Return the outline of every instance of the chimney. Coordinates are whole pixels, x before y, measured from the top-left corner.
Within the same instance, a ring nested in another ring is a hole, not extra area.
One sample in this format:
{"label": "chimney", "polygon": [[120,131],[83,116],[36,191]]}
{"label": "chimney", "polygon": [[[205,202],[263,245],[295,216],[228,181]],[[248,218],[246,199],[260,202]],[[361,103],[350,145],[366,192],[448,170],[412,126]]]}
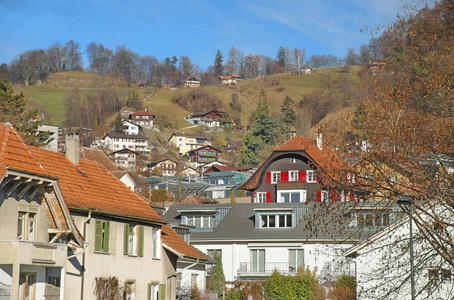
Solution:
{"label": "chimney", "polygon": [[76,166],[79,166],[79,150],[80,146],[79,139],[79,135],[74,133],[72,134],[67,134],[66,137],[66,158]]}
{"label": "chimney", "polygon": [[319,149],[322,150],[323,142],[322,138],[322,134],[321,132],[317,132],[316,139],[316,144]]}

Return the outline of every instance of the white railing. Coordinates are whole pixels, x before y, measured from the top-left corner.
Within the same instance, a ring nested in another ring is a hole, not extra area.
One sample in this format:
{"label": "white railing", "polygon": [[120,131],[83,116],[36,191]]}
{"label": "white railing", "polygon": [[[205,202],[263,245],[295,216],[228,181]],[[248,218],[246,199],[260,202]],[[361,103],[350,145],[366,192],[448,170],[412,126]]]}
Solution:
{"label": "white railing", "polygon": [[294,274],[297,272],[298,264],[291,264],[284,262],[267,262],[260,264],[261,263],[240,262],[240,268],[237,270],[238,276],[242,276],[249,275],[247,276],[259,275],[264,276],[270,275],[275,270],[282,274]]}

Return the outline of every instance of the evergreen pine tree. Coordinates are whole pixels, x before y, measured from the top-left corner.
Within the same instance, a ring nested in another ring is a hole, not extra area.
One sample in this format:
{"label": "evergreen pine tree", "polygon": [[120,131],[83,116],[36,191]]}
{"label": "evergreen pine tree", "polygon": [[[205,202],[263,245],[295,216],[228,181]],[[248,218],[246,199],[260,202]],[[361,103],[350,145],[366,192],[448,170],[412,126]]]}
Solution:
{"label": "evergreen pine tree", "polygon": [[214,251],[213,259],[218,263],[210,269],[210,274],[209,279],[207,283],[207,288],[211,290],[212,291],[217,292],[219,296],[222,295],[224,284],[225,279],[222,262],[222,259],[220,255],[217,251]]}
{"label": "evergreen pine tree", "polygon": [[124,128],[125,130],[121,116],[121,113],[118,113],[114,121],[113,127],[113,131],[118,134],[121,133],[123,133]]}
{"label": "evergreen pine tree", "polygon": [[217,76],[223,75],[223,70],[224,68],[222,62],[223,64],[223,57],[220,50],[218,49],[215,59],[214,63],[214,67],[216,71],[217,75],[216,73]]}
{"label": "evergreen pine tree", "polygon": [[294,110],[294,101],[288,96],[287,95],[281,107],[281,110],[282,120],[286,126],[291,127],[296,125],[296,114]]}

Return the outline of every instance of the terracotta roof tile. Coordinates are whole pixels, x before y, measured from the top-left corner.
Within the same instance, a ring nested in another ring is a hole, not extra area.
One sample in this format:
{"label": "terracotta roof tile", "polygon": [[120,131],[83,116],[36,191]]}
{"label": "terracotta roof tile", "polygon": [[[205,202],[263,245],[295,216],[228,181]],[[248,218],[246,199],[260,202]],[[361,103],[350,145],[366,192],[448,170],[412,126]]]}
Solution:
{"label": "terracotta roof tile", "polygon": [[155,115],[147,111],[143,111],[143,110],[141,111],[137,111],[130,114],[131,115],[153,115],[153,116]]}
{"label": "terracotta roof tile", "polygon": [[35,158],[30,151],[28,147],[15,129],[10,125],[9,125],[0,122],[0,175],[2,175],[6,169],[6,167],[20,170],[27,172],[46,176],[47,177],[51,176]]}
{"label": "terracotta roof tile", "polygon": [[176,204],[197,204],[214,203],[218,203],[218,201],[208,197],[199,196],[191,194],[190,194],[180,202]]}
{"label": "terracotta roof tile", "polygon": [[163,243],[164,243],[171,248],[187,257],[198,258],[204,260],[208,260],[210,259],[192,247],[187,244],[170,226],[166,225],[162,226],[162,230],[161,235]]}
{"label": "terracotta roof tile", "polygon": [[103,212],[133,217],[162,221],[161,217],[152,209],[147,201],[139,197],[102,166],[94,162],[84,159],[80,159],[79,163],[79,167],[75,166],[62,154],[38,148],[30,147],[31,152],[47,171],[58,177],[59,185],[66,203],[68,207],[91,210],[95,210]]}

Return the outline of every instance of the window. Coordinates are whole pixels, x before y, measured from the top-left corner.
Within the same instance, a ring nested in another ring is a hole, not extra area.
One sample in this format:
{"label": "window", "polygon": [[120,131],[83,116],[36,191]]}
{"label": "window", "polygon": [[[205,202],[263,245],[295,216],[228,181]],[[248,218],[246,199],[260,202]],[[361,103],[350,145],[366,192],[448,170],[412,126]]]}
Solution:
{"label": "window", "polygon": [[153,228],[152,245],[153,247],[152,252],[153,254],[153,258],[160,258],[161,250],[161,236],[160,238],[161,232],[159,228]]}
{"label": "window", "polygon": [[290,163],[297,163],[297,159],[295,158],[291,158],[290,161]]}
{"label": "window", "polygon": [[316,176],[315,171],[311,170],[307,170],[309,171],[306,171],[306,181],[309,182],[316,182]]}
{"label": "window", "polygon": [[150,283],[148,284],[147,293],[147,300],[158,300],[158,295],[159,287],[158,283]]}
{"label": "window", "polygon": [[215,226],[215,216],[205,215],[203,216],[188,216],[187,219],[187,224],[190,225],[196,226],[198,228],[214,228]]}
{"label": "window", "polygon": [[304,249],[289,249],[289,272],[297,272],[298,268],[303,266],[304,264]]}
{"label": "window", "polygon": [[95,252],[103,252],[108,253],[109,251],[109,245],[110,225],[110,221],[100,220],[96,220],[95,225]]}
{"label": "window", "polygon": [[359,211],[361,212],[357,212],[357,226],[360,227],[366,226],[369,227],[385,227],[389,225],[389,216],[387,212],[381,212],[363,211]]}
{"label": "window", "polygon": [[135,300],[135,282],[130,281],[126,281],[124,287],[124,299],[127,300]]}
{"label": "window", "polygon": [[222,261],[222,249],[208,249],[207,251],[207,255],[212,258],[214,258],[214,255],[217,254],[221,259]]}
{"label": "window", "polygon": [[271,172],[271,183],[276,183],[280,181],[280,172]]}
{"label": "window", "polygon": [[292,228],[292,216],[289,212],[288,214],[261,214],[260,217],[260,227],[263,228]]}
{"label": "window", "polygon": [[280,203],[295,203],[302,202],[302,203],[306,202],[306,190],[287,190],[279,191],[278,189],[277,196],[277,202]]}
{"label": "window", "polygon": [[197,278],[198,274],[194,273],[192,273],[191,276],[191,288],[193,289],[197,287]]}
{"label": "window", "polygon": [[266,192],[257,192],[256,195],[255,203],[265,203],[266,201]]}
{"label": "window", "polygon": [[36,215],[35,213],[27,212],[18,212],[18,219],[17,238],[21,240],[35,241],[36,227],[36,218],[35,220]]}
{"label": "window", "polygon": [[144,238],[144,227],[137,225],[125,224],[124,229],[124,254],[134,256],[143,256]]}
{"label": "window", "polygon": [[289,181],[298,181],[298,171],[289,171]]}
{"label": "window", "polygon": [[251,261],[251,272],[265,272],[265,250],[263,249],[252,249],[251,251],[250,249]]}

